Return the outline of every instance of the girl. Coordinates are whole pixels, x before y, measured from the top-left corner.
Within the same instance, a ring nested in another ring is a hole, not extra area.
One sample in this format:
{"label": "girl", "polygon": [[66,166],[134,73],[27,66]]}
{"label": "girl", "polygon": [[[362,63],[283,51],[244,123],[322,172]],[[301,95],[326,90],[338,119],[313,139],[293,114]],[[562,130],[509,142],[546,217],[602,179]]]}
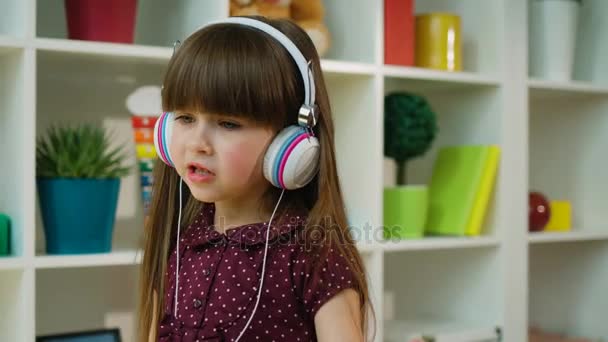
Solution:
{"label": "girl", "polygon": [[364,266],[349,232],[336,167],[332,118],[318,55],[308,35],[296,25],[287,20],[269,20],[262,17],[234,17],[201,28],[185,40],[170,59],[163,84],[163,114],[156,123],[155,143],[161,162],[156,163],[154,171],[155,186],[145,230],[144,258],[141,272],[140,341],[362,341],[368,334],[368,307],[372,315]]}

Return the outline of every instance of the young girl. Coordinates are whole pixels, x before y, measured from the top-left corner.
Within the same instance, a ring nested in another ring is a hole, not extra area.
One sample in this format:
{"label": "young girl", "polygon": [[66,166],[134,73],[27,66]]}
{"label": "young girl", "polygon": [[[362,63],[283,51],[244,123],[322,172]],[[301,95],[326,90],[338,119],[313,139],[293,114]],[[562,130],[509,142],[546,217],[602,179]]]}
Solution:
{"label": "young girl", "polygon": [[186,39],[175,51],[169,63],[163,85],[163,114],[155,126],[155,144],[160,160],[154,170],[155,187],[145,231],[144,255],[141,275],[140,322],[140,341],[363,341],[368,335],[368,319],[373,316],[363,262],[349,232],[336,167],[333,122],[318,55],[308,35],[296,25],[287,20],[270,20],[260,17],[233,17],[201,28]]}

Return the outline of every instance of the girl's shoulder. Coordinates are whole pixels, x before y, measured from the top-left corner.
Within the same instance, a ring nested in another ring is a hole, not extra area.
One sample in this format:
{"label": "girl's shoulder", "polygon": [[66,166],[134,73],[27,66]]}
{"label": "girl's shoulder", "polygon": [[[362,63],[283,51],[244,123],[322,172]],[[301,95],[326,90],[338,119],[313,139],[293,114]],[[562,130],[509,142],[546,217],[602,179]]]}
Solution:
{"label": "girl's shoulder", "polygon": [[[288,255],[287,266],[292,276],[293,287],[308,313],[313,317],[323,304],[342,291],[349,288],[356,289],[358,283],[356,273],[352,268],[353,261],[349,262],[348,249],[341,248],[336,242],[327,241],[319,245],[307,244],[305,239],[300,238],[293,241],[291,245],[284,249]],[[279,259],[287,258],[287,255],[278,255]]]}

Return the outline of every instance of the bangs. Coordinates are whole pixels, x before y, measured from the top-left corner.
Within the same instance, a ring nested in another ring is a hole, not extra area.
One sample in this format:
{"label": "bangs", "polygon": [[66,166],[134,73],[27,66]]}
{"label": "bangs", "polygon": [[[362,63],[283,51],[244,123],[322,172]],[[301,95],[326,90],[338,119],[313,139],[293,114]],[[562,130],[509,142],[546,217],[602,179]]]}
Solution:
{"label": "bangs", "polygon": [[297,122],[297,113],[304,97],[301,77],[292,58],[282,45],[266,34],[253,28],[228,24],[217,24],[198,31],[188,38],[176,51],[168,67],[163,90],[163,106],[165,111],[183,110],[204,113],[242,117],[266,126],[274,126],[278,129],[292,121]]}

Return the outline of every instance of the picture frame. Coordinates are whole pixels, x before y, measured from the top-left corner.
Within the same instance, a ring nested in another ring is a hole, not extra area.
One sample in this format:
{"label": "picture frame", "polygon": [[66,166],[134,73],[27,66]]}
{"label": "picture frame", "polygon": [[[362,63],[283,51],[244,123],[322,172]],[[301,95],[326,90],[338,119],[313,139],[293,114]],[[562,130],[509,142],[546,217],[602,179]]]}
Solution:
{"label": "picture frame", "polygon": [[122,342],[122,340],[119,328],[106,328],[100,329],[77,331],[64,333],[36,336],[36,342]]}

